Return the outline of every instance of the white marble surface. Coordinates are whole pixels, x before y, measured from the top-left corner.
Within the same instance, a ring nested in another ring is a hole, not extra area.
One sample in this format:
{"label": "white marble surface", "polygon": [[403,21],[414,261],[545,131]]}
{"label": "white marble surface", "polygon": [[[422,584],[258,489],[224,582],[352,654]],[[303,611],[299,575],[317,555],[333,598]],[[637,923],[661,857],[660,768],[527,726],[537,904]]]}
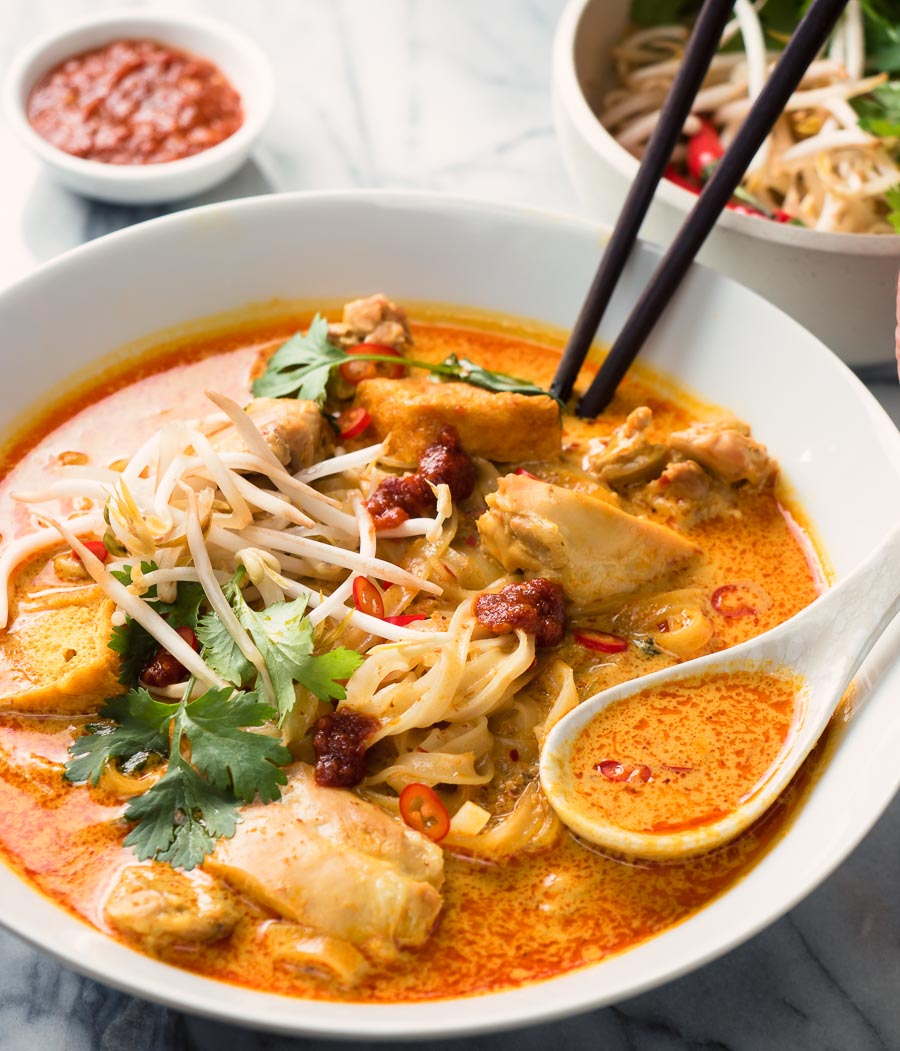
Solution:
{"label": "white marble surface", "polygon": [[[213,13],[253,35],[273,59],[278,85],[278,110],[253,162],[205,200],[282,190],[375,186],[409,186],[469,193],[577,213],[580,205],[567,182],[555,147],[548,94],[550,40],[563,0],[183,0],[169,5]],[[868,1051],[900,1048],[900,801],[896,801],[858,850],[822,887],[778,923],[729,955],[690,976],[618,1006],[518,1033],[419,1046],[486,1051],[548,1049],[623,1051]],[[0,1047],[5,1051],[214,1051],[276,1051],[320,1045],[245,1031],[172,1012],[82,979],[13,937],[0,932]],[[89,204],[56,187],[0,123],[0,287],[39,263],[83,241],[170,209]],[[0,0],[0,74],[14,51],[34,35],[79,12],[115,6],[98,0]],[[874,389],[900,424],[900,389],[893,382]]]}

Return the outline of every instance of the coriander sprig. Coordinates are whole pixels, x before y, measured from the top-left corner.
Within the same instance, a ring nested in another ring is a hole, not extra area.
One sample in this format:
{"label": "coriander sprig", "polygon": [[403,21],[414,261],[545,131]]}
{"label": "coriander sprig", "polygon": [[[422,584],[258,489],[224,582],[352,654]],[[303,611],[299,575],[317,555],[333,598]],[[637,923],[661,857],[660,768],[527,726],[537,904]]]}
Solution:
{"label": "coriander sprig", "polygon": [[[265,372],[253,382],[253,394],[259,397],[283,397],[292,396],[324,404],[327,394],[327,386],[332,370],[346,362],[373,361],[397,366],[399,358],[374,351],[367,353],[355,348],[353,355],[329,340],[327,321],[317,313],[306,333],[297,333],[281,346],[268,361]],[[451,354],[440,362],[430,362],[407,358],[402,359],[405,366],[424,370],[443,378],[467,383],[491,391],[553,397],[546,390],[527,380],[480,366],[465,358]]]}
{"label": "coriander sprig", "polygon": [[314,706],[312,696],[328,701],[344,699],[344,682],[362,662],[360,654],[342,647],[317,656],[313,650],[313,628],[305,614],[305,599],[276,603],[259,612],[249,607],[239,589],[240,573],[223,589],[236,615],[258,648],[275,691],[276,708],[259,700],[257,671],[238,649],[215,610],[198,618],[199,601],[192,586],[179,583],[176,602],[164,606],[169,617],[191,620],[202,645],[202,658],[232,685],[210,689],[191,701],[194,680],[187,681],[181,702],[159,701],[136,683],[142,663],[158,644],[132,621],[116,632],[108,645],[119,652],[132,690],[107,700],[100,713],[101,721],[86,726],[86,732],[71,744],[66,779],[97,785],[110,763],[133,771],[154,762],[167,764],[165,773],[146,791],[130,800],[123,815],[133,826],[125,840],[140,859],[154,858],[188,870],[196,866],[212,851],[218,838],[232,836],[240,819],[239,806],[257,798],[265,804],[279,799],[286,776],[282,768],[293,758],[276,734],[253,732],[252,727],[279,726],[298,705]]}

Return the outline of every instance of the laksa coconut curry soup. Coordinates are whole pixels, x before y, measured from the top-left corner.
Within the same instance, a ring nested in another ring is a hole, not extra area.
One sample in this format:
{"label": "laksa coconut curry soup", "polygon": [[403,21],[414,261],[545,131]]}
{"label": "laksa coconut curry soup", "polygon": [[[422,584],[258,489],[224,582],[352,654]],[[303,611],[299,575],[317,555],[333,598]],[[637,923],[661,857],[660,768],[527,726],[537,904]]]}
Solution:
{"label": "laksa coconut curry soup", "polygon": [[[320,316],[298,316],[168,347],[97,383],[19,436],[7,455],[0,493],[0,846],[9,865],[61,907],[136,950],[201,975],[296,997],[402,1003],[489,992],[549,978],[618,953],[680,922],[733,884],[766,852],[797,806],[812,776],[809,764],[765,820],[717,852],[663,866],[604,856],[574,837],[550,808],[537,779],[541,746],[551,726],[584,699],[607,687],[737,643],[787,619],[816,597],[820,573],[771,455],[743,422],[638,376],[625,381],[608,411],[583,421],[545,394],[559,357],[558,340],[533,329],[422,310],[418,322],[381,294]],[[646,712],[624,716],[601,741],[584,741],[584,793],[635,826],[710,820],[758,777],[791,728],[791,698],[768,696],[765,682],[715,683],[708,711],[693,697],[648,695]]]}

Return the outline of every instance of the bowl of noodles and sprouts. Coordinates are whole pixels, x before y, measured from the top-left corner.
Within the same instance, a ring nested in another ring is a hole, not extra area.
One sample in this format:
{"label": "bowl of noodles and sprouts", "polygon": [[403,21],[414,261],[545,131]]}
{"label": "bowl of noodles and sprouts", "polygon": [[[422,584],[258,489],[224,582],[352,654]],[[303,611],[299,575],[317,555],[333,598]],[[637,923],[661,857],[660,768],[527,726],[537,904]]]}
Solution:
{"label": "bowl of noodles and sprouts", "polygon": [[[900,6],[883,0],[851,0],[825,50],[812,65],[704,247],[699,259],[754,289],[802,322],[849,364],[860,366],[887,364],[892,358],[892,294],[900,261]],[[571,0],[559,22],[553,57],[554,110],[558,136],[568,173],[590,214],[607,223],[614,223],[676,74],[698,5],[692,0]],[[730,143],[801,14],[804,4],[739,1],[644,225],[643,236],[664,244],[672,240],[722,153]]]}

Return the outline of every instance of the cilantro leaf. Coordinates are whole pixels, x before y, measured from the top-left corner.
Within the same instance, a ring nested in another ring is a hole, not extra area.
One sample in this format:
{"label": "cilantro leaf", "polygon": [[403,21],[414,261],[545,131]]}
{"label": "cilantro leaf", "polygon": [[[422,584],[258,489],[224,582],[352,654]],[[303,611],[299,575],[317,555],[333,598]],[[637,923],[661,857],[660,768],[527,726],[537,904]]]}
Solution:
{"label": "cilantro leaf", "polygon": [[[243,655],[221,619],[215,611],[211,611],[200,619],[196,629],[197,636],[203,648],[203,658],[209,666],[228,682],[238,687],[247,686],[256,673],[254,667]],[[233,581],[225,585],[223,590],[231,605],[235,606],[239,590]]]}
{"label": "cilantro leaf", "polygon": [[164,756],[169,752],[169,725],[179,705],[155,701],[145,689],[133,689],[128,694],[108,699],[99,714],[112,722],[89,725],[88,732],[75,740],[68,750],[72,758],[66,763],[65,778],[73,782],[87,782],[96,785],[109,762],[115,758],[154,753]]}
{"label": "cilantro leaf", "polygon": [[312,657],[305,662],[302,676],[297,676],[298,680],[312,693],[321,700],[343,700],[346,696],[346,688],[344,683],[362,663],[364,659],[359,653],[344,647],[340,647]]}
{"label": "cilantro leaf", "polygon": [[230,689],[213,688],[183,707],[179,715],[180,725],[191,744],[191,761],[207,780],[223,791],[232,790],[236,796],[248,803],[258,794],[265,804],[280,798],[279,785],[286,783],[286,775],[279,767],[291,763],[291,753],[275,737],[244,731],[241,727],[260,726],[277,714],[271,707],[259,702],[255,693],[234,694]]}
{"label": "cilantro leaf", "polygon": [[282,397],[294,394],[297,398],[315,401],[321,405],[325,402],[327,384],[332,368],[350,357],[340,348],[328,340],[328,322],[317,313],[305,335],[298,332],[280,347],[269,360],[265,372],[253,382],[253,394],[258,397]]}
{"label": "cilantro leaf", "polygon": [[[375,361],[397,366],[398,358],[385,355],[374,343],[370,354],[358,349],[352,355],[328,339],[328,326],[324,318],[316,315],[306,334],[298,333],[281,346],[268,361],[265,372],[253,383],[253,394],[258,397],[283,397],[291,395],[324,404],[327,393],[327,384],[332,369],[345,362]],[[452,354],[439,363],[404,358],[406,365],[451,380],[457,380],[495,392],[506,391],[523,394],[551,396],[546,390],[526,380],[488,369]]]}
{"label": "cilantro leaf", "polygon": [[140,625],[127,616],[124,624],[114,626],[107,646],[119,655],[119,682],[128,687],[136,686],[139,680],[141,671],[151,662],[159,647],[155,639]]}
{"label": "cilantro leaf", "polygon": [[880,85],[867,95],[850,101],[860,119],[858,123],[862,129],[880,137],[900,138],[900,81],[894,81]]}
{"label": "cilantro leaf", "polygon": [[335,677],[348,678],[364,659],[354,651],[340,648],[322,656],[313,654],[313,627],[305,616],[306,602],[304,598],[273,604],[259,612],[253,610],[245,601],[239,590],[235,587],[232,601],[238,620],[249,633],[264,659],[274,690],[280,725],[295,706],[296,700],[294,685],[295,680],[322,700],[345,696],[344,687],[335,681]]}
{"label": "cilantro leaf", "polygon": [[900,186],[889,189],[885,194],[885,198],[891,210],[888,215],[888,219],[896,232],[900,233]]}
{"label": "cilantro leaf", "polygon": [[194,868],[211,852],[218,838],[232,836],[239,820],[238,802],[232,794],[207,781],[184,759],[176,747],[170,757],[167,773],[146,792],[130,801],[124,812],[125,819],[135,823],[124,844],[132,848],[140,860],[153,858],[187,870]]}
{"label": "cilantro leaf", "polygon": [[457,380],[494,392],[504,392],[517,393],[531,396],[540,395],[553,397],[563,409],[563,403],[548,391],[527,380],[507,374],[487,369],[472,362],[465,358],[459,359],[455,354],[451,354],[440,363],[449,378]]}
{"label": "cilantro leaf", "polygon": [[[155,639],[141,626],[126,615],[125,623],[114,627],[108,645],[120,658],[119,681],[124,685],[132,687],[137,685],[142,670],[154,657],[159,647]],[[204,598],[202,586],[195,582],[178,582],[175,601],[171,603],[157,601],[157,588],[152,584],[143,597],[152,601],[154,609],[174,627],[187,627],[196,628],[200,606]],[[132,568],[129,564],[121,570],[113,570],[112,575],[127,588],[132,582]],[[145,575],[160,568],[155,562],[142,562],[140,569]]]}

